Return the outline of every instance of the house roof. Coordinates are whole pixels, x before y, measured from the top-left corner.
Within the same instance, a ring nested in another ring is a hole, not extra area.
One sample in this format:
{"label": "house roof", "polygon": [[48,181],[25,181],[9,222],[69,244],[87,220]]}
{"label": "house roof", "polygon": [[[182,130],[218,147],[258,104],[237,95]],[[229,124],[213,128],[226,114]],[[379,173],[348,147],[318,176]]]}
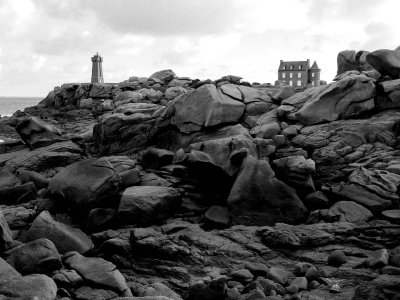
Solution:
{"label": "house roof", "polygon": [[299,67],[301,67],[300,70],[307,70],[310,68],[309,63],[309,61],[283,61],[281,60],[278,71],[289,70],[299,70]]}
{"label": "house roof", "polygon": [[320,70],[316,62],[315,60],[310,69]]}

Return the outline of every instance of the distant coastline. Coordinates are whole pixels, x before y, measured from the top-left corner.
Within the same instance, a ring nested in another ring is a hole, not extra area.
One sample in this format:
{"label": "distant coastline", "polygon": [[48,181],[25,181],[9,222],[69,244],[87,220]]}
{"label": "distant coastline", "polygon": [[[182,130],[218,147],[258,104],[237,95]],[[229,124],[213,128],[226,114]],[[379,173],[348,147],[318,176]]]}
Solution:
{"label": "distant coastline", "polygon": [[45,98],[46,97],[31,97],[9,96],[0,96],[0,116],[2,117],[6,116],[10,116],[15,112],[18,110],[23,110],[27,107],[33,106],[38,104],[41,100]]}

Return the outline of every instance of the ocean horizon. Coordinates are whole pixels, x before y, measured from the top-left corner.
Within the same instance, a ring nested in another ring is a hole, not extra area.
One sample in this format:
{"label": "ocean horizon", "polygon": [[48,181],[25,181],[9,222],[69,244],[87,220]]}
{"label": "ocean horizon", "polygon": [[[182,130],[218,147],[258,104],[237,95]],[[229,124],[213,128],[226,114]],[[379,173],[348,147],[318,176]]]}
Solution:
{"label": "ocean horizon", "polygon": [[7,96],[0,96],[0,116],[2,117],[6,116],[10,116],[15,112],[18,110],[22,111],[27,107],[33,106],[38,104],[41,100],[45,98],[46,97],[23,97],[15,96],[11,97]]}

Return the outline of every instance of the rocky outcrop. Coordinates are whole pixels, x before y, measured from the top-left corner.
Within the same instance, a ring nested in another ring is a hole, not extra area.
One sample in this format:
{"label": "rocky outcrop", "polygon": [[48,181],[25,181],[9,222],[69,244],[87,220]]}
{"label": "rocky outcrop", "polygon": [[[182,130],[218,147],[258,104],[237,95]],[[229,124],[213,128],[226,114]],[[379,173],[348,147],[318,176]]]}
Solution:
{"label": "rocky outcrop", "polygon": [[349,75],[334,83],[328,85],[321,89],[308,100],[304,104],[297,112],[292,115],[292,118],[301,122],[306,125],[310,125],[358,116],[360,114],[372,111],[375,107],[374,97],[376,92],[374,82],[369,78],[362,75],[357,75],[353,76]]}

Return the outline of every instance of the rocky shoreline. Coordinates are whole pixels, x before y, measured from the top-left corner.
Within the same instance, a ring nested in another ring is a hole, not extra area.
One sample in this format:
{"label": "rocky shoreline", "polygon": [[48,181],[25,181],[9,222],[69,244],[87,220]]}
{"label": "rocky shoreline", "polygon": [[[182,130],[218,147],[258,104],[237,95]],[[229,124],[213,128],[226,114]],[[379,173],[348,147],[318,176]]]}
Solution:
{"label": "rocky shoreline", "polygon": [[243,82],[241,77],[229,75],[214,81],[178,77],[170,70],[164,70],[147,77],[134,77],[117,84],[65,84],[56,88],[36,106],[0,119],[0,164],[0,299],[103,299],[192,300],[309,299],[400,299],[400,213],[398,188],[400,184],[400,53],[397,49],[368,52],[343,51],[338,54],[338,75],[331,84],[297,90],[289,86]]}

